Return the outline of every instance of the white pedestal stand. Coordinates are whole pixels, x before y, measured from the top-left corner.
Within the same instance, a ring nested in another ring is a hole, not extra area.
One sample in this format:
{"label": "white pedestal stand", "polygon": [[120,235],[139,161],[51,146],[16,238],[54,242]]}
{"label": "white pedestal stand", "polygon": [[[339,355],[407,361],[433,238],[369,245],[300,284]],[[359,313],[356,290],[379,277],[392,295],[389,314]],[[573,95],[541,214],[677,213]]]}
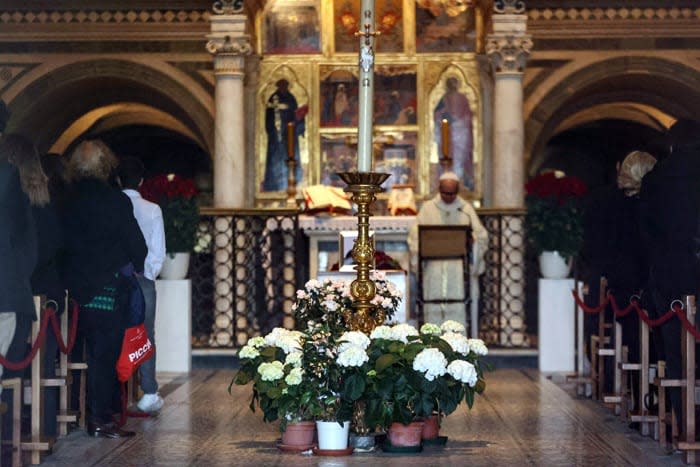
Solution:
{"label": "white pedestal stand", "polygon": [[538,279],[538,330],[539,352],[539,371],[544,372],[575,372],[575,305],[572,293],[574,286],[574,279]]}
{"label": "white pedestal stand", "polygon": [[156,286],[157,300],[155,326],[156,354],[156,372],[188,373],[191,369],[191,280],[156,280]]}

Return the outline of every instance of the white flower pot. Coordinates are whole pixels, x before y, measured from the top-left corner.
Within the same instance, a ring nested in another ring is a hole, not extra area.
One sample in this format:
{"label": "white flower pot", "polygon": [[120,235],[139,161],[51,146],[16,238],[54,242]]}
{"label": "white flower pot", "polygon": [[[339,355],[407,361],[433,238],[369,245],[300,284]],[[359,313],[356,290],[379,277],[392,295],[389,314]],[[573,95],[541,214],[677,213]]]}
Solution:
{"label": "white flower pot", "polygon": [[344,450],[348,448],[348,443],[350,423],[349,421],[343,422],[342,427],[337,421],[330,422],[318,421],[316,422],[317,428],[318,444],[320,450]]}
{"label": "white flower pot", "polygon": [[543,251],[539,257],[539,264],[540,272],[543,278],[552,279],[562,279],[568,277],[571,269],[572,259],[570,258],[565,258],[556,251]]}
{"label": "white flower pot", "polygon": [[167,280],[178,280],[185,279],[187,275],[189,266],[190,256],[190,252],[180,252],[176,253],[167,253],[163,265],[159,278]]}

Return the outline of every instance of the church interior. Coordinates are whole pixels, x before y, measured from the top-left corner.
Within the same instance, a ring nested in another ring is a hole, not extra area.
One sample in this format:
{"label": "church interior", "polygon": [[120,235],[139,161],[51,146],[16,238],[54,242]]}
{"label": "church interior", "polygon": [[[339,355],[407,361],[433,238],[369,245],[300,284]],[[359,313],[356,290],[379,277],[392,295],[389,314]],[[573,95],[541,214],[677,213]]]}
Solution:
{"label": "church interior", "polygon": [[[580,371],[583,359],[572,330],[569,360],[553,375],[537,371],[545,331],[556,329],[556,315],[543,322],[542,308],[557,307],[574,325],[576,307],[571,297],[542,297],[536,253],[527,245],[525,183],[538,174],[554,170],[581,179],[590,190],[615,182],[617,164],[632,150],[665,155],[665,134],[676,120],[700,116],[700,1],[686,0],[373,0],[377,34],[374,38],[372,112],[362,116],[361,45],[361,0],[3,0],[0,4],[0,97],[10,113],[5,132],[28,136],[41,154],[64,158],[85,139],[101,139],[120,156],[135,156],[143,162],[147,177],[172,173],[195,181],[199,215],[196,245],[190,256],[186,290],[167,283],[169,322],[159,329],[178,338],[162,344],[172,357],[158,361],[167,405],[159,417],[135,420],[137,438],[117,441],[80,438],[74,431],[40,460],[48,465],[201,465],[459,465],[511,465],[680,465],[686,460],[618,420],[620,406],[582,397],[576,382],[560,375]],[[355,455],[333,464],[316,457],[281,457],[272,442],[279,433],[248,410],[249,395],[239,388],[226,392],[237,354],[251,337],[268,334],[275,326],[292,327],[295,292],[311,279],[337,277],[343,271],[358,225],[352,211],[326,204],[311,210],[311,194],[318,186],[342,190],[347,186],[338,173],[358,171],[359,132],[370,120],[370,171],[391,174],[371,204],[370,227],[375,249],[386,253],[401,267],[393,275],[404,295],[403,321],[416,323],[418,313],[407,236],[421,206],[437,194],[440,175],[449,169],[459,176],[459,195],[473,205],[488,234],[483,274],[473,277],[463,311],[468,334],[489,345],[493,383],[470,412],[464,409],[444,421],[451,440],[445,450],[429,450],[426,457]],[[410,200],[397,211],[395,204],[403,193]]]}

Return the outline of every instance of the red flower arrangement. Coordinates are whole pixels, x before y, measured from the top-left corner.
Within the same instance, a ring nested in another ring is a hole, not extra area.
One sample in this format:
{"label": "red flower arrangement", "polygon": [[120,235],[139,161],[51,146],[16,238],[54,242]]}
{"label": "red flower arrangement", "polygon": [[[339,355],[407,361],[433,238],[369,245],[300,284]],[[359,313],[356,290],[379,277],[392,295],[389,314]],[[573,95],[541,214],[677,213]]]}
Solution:
{"label": "red flower arrangement", "polygon": [[563,256],[568,257],[576,255],[579,251],[583,242],[583,208],[580,202],[587,189],[584,182],[573,176],[558,176],[553,172],[548,172],[532,179],[525,184],[527,213],[525,221],[528,242],[535,248],[535,252],[539,254],[544,251],[557,251]]}
{"label": "red flower arrangement", "polygon": [[173,174],[161,174],[144,181],[139,190],[143,198],[158,204],[162,211],[165,231],[167,253],[184,252],[189,252],[193,249],[196,239],[196,233],[199,220],[199,211],[196,196],[198,192],[193,180]]}

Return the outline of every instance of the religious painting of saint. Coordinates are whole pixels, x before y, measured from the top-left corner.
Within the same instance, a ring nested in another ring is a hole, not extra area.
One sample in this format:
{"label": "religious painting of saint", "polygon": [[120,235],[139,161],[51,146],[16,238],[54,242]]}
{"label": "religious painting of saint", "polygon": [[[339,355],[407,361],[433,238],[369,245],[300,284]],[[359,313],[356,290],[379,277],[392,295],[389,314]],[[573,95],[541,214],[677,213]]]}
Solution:
{"label": "religious painting of saint", "polygon": [[417,105],[417,91],[416,70],[414,66],[392,65],[381,65],[376,67],[374,81],[374,100],[373,109],[375,125],[415,125],[417,121],[416,109]]}
{"label": "religious painting of saint", "polygon": [[465,2],[444,3],[436,0],[417,0],[415,12],[416,20],[416,50],[420,53],[449,52],[471,52],[475,50],[476,44],[476,28],[474,7],[468,7]]}
{"label": "religious painting of saint", "polygon": [[347,185],[335,174],[339,172],[349,172],[357,170],[357,134],[327,134],[321,136],[321,174],[320,183],[324,185],[343,188]]}
{"label": "religious painting of saint", "polygon": [[[439,156],[443,157],[443,135],[446,131],[449,141],[447,142],[448,156],[452,162],[452,170],[461,178],[463,186],[471,191],[475,190],[475,179],[473,154],[474,138],[472,119],[473,114],[468,97],[460,89],[460,80],[452,75],[445,80],[445,90],[435,107],[433,111],[433,122],[434,136]],[[444,129],[443,120],[447,122]]]}
{"label": "religious painting of saint", "polygon": [[[402,2],[398,0],[375,0],[375,28],[382,34],[375,37],[374,48],[377,53],[399,53],[404,51],[403,34]],[[356,53],[359,47],[359,39],[355,36],[355,32],[359,31],[361,27],[360,0],[335,0],[334,5],[335,28],[334,35],[336,53]]]}
{"label": "religious painting of saint", "polygon": [[320,53],[320,26],[318,1],[303,2],[284,0],[273,0],[267,2],[263,16],[263,52],[270,54],[293,54]]}
{"label": "religious painting of saint", "polygon": [[358,79],[355,75],[357,69],[356,65],[353,70],[345,69],[336,69],[328,67],[321,67],[321,108],[320,123],[321,127],[355,127],[358,123],[359,108],[358,93]]}
{"label": "religious painting of saint", "polygon": [[[298,106],[296,98],[289,90],[289,82],[285,79],[281,79],[276,82],[276,89],[268,99],[265,111],[265,128],[267,136],[267,144],[264,179],[262,183],[262,191],[282,191],[287,189],[288,169],[287,161],[289,157],[288,149],[293,143],[294,151],[294,157],[297,162],[296,166],[295,175],[297,181],[302,180],[302,170],[300,161],[299,136],[305,134],[305,118],[308,111],[308,106]],[[288,138],[292,138],[291,143]]]}

